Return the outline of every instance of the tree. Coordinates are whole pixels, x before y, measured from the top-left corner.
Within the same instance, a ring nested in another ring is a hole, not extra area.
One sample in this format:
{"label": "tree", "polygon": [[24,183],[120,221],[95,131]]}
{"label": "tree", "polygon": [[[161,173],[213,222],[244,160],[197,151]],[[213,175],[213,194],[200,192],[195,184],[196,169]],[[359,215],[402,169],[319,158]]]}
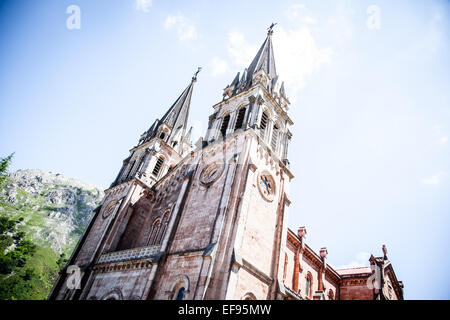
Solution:
{"label": "tree", "polygon": [[7,180],[7,177],[8,169],[11,163],[14,153],[13,153],[8,156],[0,159],[0,190],[2,186]]}

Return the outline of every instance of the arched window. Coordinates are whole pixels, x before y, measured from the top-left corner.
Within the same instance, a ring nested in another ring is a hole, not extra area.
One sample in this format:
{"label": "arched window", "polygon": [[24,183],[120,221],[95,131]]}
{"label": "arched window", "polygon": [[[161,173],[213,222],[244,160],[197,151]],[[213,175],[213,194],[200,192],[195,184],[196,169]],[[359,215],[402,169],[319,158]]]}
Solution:
{"label": "arched window", "polygon": [[279,133],[279,128],[277,124],[274,124],[272,132],[271,146],[273,151],[276,152],[277,150],[278,141]]}
{"label": "arched window", "polygon": [[230,114],[226,115],[223,119],[220,131],[222,135],[222,137],[225,137],[226,133],[229,123],[230,119],[230,115],[228,115]]}
{"label": "arched window", "polygon": [[264,139],[267,126],[269,117],[266,111],[263,111],[261,118],[259,128],[260,126],[260,134],[263,139]]}
{"label": "arched window", "polygon": [[161,221],[158,217],[153,223],[149,237],[148,244],[146,245],[154,245],[156,241],[160,227],[161,223]]}
{"label": "arched window", "polygon": [[162,156],[158,158],[154,168],[152,172],[153,175],[157,177],[159,174],[162,166],[164,162],[164,156],[163,158]]}
{"label": "arched window", "polygon": [[166,211],[162,219],[161,226],[159,234],[157,238],[156,244],[161,244],[164,236],[167,229],[169,217],[170,215],[170,211]]}
{"label": "arched window", "polygon": [[123,300],[123,295],[120,289],[118,288],[114,288],[113,290],[104,295],[101,299],[102,300]]}
{"label": "arched window", "polygon": [[242,298],[242,300],[257,300],[256,296],[252,293],[251,292],[247,292]]}
{"label": "arched window", "polygon": [[328,292],[328,300],[334,300],[334,294],[332,290],[330,289]]}
{"label": "arched window", "polygon": [[174,147],[179,143],[177,141],[173,141],[172,146],[173,147]]}
{"label": "arched window", "polygon": [[183,300],[189,292],[189,278],[185,275],[181,274],[176,277],[174,282],[170,289],[168,298],[170,299],[168,300]]}
{"label": "arched window", "polygon": [[235,126],[235,131],[242,128],[243,126],[244,119],[246,111],[246,108],[244,107],[240,109],[239,109]]}
{"label": "arched window", "polygon": [[148,155],[147,153],[145,154],[141,157],[139,166],[137,171],[139,172],[143,172],[143,168]]}
{"label": "arched window", "polygon": [[165,137],[165,132],[161,132],[160,137],[160,139],[164,139]]}
{"label": "arched window", "polygon": [[129,178],[132,172],[132,170],[136,162],[136,160],[135,160],[133,161],[132,161],[129,167],[128,172],[126,176],[126,179]]}
{"label": "arched window", "polygon": [[306,277],[306,280],[305,293],[307,297],[311,298],[312,294],[312,275],[309,271]]}

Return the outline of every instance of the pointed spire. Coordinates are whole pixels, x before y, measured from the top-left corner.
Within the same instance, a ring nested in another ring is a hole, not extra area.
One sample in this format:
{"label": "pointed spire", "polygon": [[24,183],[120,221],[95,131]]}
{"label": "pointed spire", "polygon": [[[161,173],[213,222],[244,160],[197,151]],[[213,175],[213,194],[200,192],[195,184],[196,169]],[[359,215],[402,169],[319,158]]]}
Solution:
{"label": "pointed spire", "polygon": [[191,82],[189,85],[178,98],[165,115],[161,119],[160,123],[166,123],[170,127],[174,129],[182,126],[186,128],[187,124],[188,116],[194,83],[196,82],[198,73],[202,70],[200,66],[192,78]]}
{"label": "pointed spire", "polygon": [[280,96],[284,98],[286,98],[284,83],[284,81],[283,81],[280,88]]}
{"label": "pointed spire", "polygon": [[244,72],[239,83],[239,86],[244,86],[248,75],[248,71],[247,67],[244,71]]}
{"label": "pointed spire", "polygon": [[238,72],[236,76],[230,85],[231,86],[237,86],[239,82],[240,74],[240,72]]}
{"label": "pointed spire", "polygon": [[185,135],[184,140],[186,143],[190,143],[191,138],[192,134],[193,127],[191,126],[187,134]]}
{"label": "pointed spire", "polygon": [[271,80],[277,76],[274,57],[272,40],[271,37],[273,33],[273,28],[276,24],[273,24],[269,27],[267,37],[257,54],[248,68],[248,80],[251,80],[254,74],[260,70],[264,70],[268,75]]}
{"label": "pointed spire", "polygon": [[141,142],[147,141],[155,137],[157,133],[159,128],[162,124],[166,124],[168,126],[172,129],[172,134],[174,134],[180,130],[182,130],[182,136],[183,138],[187,125],[189,112],[193,89],[194,83],[196,82],[198,74],[201,70],[200,66],[193,76],[191,82],[185,90],[181,94],[176,100],[166,113],[160,120],[156,120],[147,132],[147,137]]}

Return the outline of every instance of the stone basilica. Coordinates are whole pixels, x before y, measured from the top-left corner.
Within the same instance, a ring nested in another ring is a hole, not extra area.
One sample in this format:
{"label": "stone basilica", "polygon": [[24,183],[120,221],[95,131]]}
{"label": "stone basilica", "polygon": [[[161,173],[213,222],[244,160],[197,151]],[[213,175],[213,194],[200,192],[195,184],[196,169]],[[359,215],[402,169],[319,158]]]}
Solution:
{"label": "stone basilica", "polygon": [[305,299],[310,300],[403,299],[403,283],[397,279],[384,247],[382,257],[370,256],[369,267],[336,270],[327,263],[327,248],[322,248],[318,254],[306,244],[306,230],[303,226],[295,232],[287,228],[290,202],[289,183],[294,177],[289,168],[288,151],[292,136],[289,128],[294,124],[288,114],[290,102],[286,95],[284,84],[277,76],[272,41],[272,26],[264,42],[250,65],[225,88],[222,101],[213,106],[206,134],[195,146],[191,145],[191,130],[187,128],[191,98],[198,73],[162,118],[154,122],[131,150],[114,182],[105,192],[105,196],[76,247],[66,267],[61,273],[49,296],[51,300],[119,299],[129,300],[166,299],[200,300],[205,299]]}

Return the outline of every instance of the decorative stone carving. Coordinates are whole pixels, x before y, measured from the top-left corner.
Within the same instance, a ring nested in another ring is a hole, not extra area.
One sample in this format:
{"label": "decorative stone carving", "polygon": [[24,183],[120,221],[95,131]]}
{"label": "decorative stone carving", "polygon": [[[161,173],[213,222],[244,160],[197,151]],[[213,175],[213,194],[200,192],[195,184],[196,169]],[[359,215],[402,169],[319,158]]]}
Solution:
{"label": "decorative stone carving", "polygon": [[199,179],[202,185],[207,186],[209,186],[219,179],[223,172],[224,168],[224,163],[215,162],[206,166],[202,171],[200,175]]}
{"label": "decorative stone carving", "polygon": [[103,212],[102,217],[105,219],[111,215],[116,209],[118,205],[118,204],[116,201],[112,201],[108,206]]}

